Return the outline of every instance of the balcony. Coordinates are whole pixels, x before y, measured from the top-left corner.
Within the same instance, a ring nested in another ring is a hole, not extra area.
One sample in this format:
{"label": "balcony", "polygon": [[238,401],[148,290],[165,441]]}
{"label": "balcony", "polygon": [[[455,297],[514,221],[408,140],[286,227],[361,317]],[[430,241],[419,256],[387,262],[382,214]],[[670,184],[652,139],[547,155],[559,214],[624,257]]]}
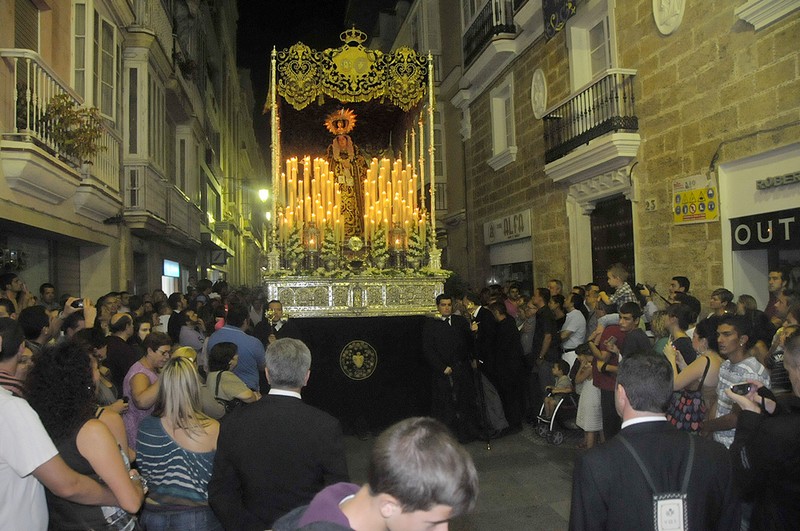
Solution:
{"label": "balcony", "polygon": [[187,244],[200,244],[200,211],[181,190],[176,187],[177,186],[166,184],[167,198],[167,225],[165,229],[164,236],[170,241],[180,246],[187,246]]}
{"label": "balcony", "polygon": [[504,35],[513,37],[516,30],[513,18],[514,12],[512,0],[490,0],[481,10],[466,32],[463,37],[463,52],[465,65],[470,65],[485,48],[494,40]]}
{"label": "balcony", "polygon": [[126,223],[134,234],[145,237],[160,236],[165,233],[167,225],[167,182],[148,164],[130,164],[125,166],[124,172],[126,183],[124,216]]}
{"label": "balcony", "polygon": [[[465,111],[474,100],[494,83],[498,75],[517,57],[532,45],[535,40],[544,33],[541,1],[501,0],[487,0],[472,23],[462,37],[462,45],[464,69],[460,84],[461,88],[451,100],[453,105]],[[470,135],[468,127],[463,131],[465,138]]]}
{"label": "balcony", "polygon": [[592,82],[564,101],[558,104],[544,115],[545,171],[556,183],[562,181],[573,183],[620,168],[628,164],[636,155],[640,141],[635,105],[634,83],[636,70],[613,69],[608,71],[602,78]]}
{"label": "balcony", "polygon": [[9,187],[52,204],[60,204],[74,196],[77,213],[101,221],[118,213],[122,203],[120,194],[121,142],[119,135],[104,121],[98,143],[99,151],[87,165],[69,155],[50,133],[50,129],[43,117],[52,98],[65,94],[78,106],[84,102],[41,58],[36,52],[20,49],[0,49],[3,86],[11,96],[0,103],[0,158]]}
{"label": "balcony", "polygon": [[162,49],[165,57],[169,60],[173,59],[174,44],[173,27],[172,29],[171,17],[160,0],[134,0],[134,7],[135,21],[129,29],[130,32],[135,33],[139,32],[148,33],[156,38]]}

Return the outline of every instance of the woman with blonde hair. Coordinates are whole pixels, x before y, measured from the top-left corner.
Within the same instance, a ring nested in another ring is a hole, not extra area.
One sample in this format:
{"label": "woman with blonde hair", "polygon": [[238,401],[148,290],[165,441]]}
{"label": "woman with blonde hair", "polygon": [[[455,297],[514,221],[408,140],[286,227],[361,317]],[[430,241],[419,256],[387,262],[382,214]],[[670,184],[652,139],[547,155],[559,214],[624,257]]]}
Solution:
{"label": "woman with blonde hair", "polygon": [[659,354],[663,354],[665,345],[669,342],[670,333],[667,324],[668,317],[667,312],[663,310],[659,310],[654,313],[651,319],[651,331],[655,339],[653,350]]}
{"label": "woman with blonde hair", "polygon": [[747,294],[743,294],[738,297],[737,302],[737,314],[742,315],[746,315],[748,311],[749,313],[758,309],[757,300],[752,296]]}
{"label": "woman with blonde hair", "polygon": [[200,390],[201,385],[197,369],[190,358],[180,355],[168,360],[160,375],[161,382],[153,415],[143,420],[140,425],[137,440],[138,461],[141,473],[147,479],[150,490],[141,518],[145,529],[188,529],[209,531],[223,529],[208,505],[208,482],[211,476],[219,431],[219,423],[202,413]]}

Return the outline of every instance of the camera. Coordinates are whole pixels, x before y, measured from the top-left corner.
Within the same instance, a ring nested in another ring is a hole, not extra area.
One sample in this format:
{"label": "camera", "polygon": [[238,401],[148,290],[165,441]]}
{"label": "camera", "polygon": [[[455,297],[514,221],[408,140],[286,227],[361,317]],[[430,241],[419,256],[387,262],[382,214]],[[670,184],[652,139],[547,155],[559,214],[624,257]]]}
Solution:
{"label": "camera", "polygon": [[744,396],[750,393],[752,384],[746,382],[744,383],[735,384],[731,386],[731,391],[736,394]]}
{"label": "camera", "polygon": [[649,283],[646,282],[642,283],[636,283],[635,288],[636,292],[640,293],[644,290],[646,289],[652,294],[658,293],[657,292],[655,286],[656,285],[647,284]]}
{"label": "camera", "polygon": [[77,299],[79,300],[76,300],[71,303],[71,307],[78,309],[80,309],[84,308],[84,301],[81,299]]}

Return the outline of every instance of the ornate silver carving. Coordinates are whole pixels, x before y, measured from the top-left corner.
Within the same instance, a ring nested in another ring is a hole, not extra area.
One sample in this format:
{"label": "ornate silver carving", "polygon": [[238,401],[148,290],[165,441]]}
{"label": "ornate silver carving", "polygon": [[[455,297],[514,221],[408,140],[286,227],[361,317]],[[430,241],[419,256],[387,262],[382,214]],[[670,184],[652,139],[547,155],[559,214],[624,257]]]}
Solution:
{"label": "ornate silver carving", "polygon": [[445,276],[401,278],[379,278],[368,276],[359,276],[345,279],[335,279],[316,277],[269,279],[265,281],[268,298],[281,300],[285,312],[292,317],[355,317],[421,315],[430,313],[435,310],[435,297],[443,292]]}

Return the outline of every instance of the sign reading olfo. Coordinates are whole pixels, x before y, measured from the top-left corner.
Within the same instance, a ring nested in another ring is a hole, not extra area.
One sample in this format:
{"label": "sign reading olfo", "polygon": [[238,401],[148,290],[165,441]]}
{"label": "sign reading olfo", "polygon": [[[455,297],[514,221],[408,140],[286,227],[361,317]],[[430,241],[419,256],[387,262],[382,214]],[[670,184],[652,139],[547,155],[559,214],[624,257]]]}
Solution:
{"label": "sign reading olfo", "polygon": [[531,237],[531,210],[529,209],[523,211],[484,223],[484,241],[485,245],[489,245],[529,237]]}
{"label": "sign reading olfo", "polygon": [[791,209],[736,218],[731,219],[732,250],[752,250],[773,248],[792,249],[800,249],[800,208]]}
{"label": "sign reading olfo", "polygon": [[719,215],[718,191],[714,176],[696,175],[691,177],[674,179],[672,189],[672,201],[673,223],[678,224],[686,224],[716,221]]}

